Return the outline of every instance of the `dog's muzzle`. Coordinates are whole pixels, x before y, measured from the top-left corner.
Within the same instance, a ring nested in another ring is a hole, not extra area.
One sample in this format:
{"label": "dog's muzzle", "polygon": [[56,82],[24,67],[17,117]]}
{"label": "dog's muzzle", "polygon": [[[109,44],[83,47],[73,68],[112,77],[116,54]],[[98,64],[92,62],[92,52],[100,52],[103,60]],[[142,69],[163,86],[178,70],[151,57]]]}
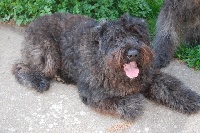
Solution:
{"label": "dog's muzzle", "polygon": [[127,51],[127,56],[128,60],[132,61],[137,59],[137,58],[139,54],[138,50],[132,48]]}
{"label": "dog's muzzle", "polygon": [[133,48],[129,48],[125,53],[126,63],[122,66],[124,66],[124,70],[127,76],[132,79],[135,78],[139,75],[139,69],[137,65],[136,60],[138,59],[139,55],[139,51],[137,49]]}
{"label": "dog's muzzle", "polygon": [[134,61],[136,61],[138,59],[139,55],[139,51],[137,49],[133,48],[129,48],[125,53],[125,59],[127,63]]}

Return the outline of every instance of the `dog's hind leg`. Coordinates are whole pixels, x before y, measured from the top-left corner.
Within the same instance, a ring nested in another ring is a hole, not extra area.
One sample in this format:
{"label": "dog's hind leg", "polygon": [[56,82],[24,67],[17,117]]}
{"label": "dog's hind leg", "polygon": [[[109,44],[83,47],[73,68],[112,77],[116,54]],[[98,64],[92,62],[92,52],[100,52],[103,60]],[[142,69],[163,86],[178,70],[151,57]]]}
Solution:
{"label": "dog's hind leg", "polygon": [[15,77],[19,83],[25,86],[36,89],[38,92],[42,92],[48,90],[48,89],[50,85],[50,79],[48,78],[42,73],[41,72],[32,70],[28,64],[20,63],[16,63],[13,67],[13,73],[15,76]]}
{"label": "dog's hind leg", "polygon": [[191,90],[186,87],[182,82],[175,78],[169,75],[162,73],[157,73],[153,81],[149,87],[144,93],[144,97],[145,96],[151,100],[160,103],[173,109],[183,113],[190,114],[195,113],[200,110],[200,97],[198,94]]}
{"label": "dog's hind leg", "polygon": [[57,70],[60,65],[60,58],[59,51],[55,48],[54,44],[48,42],[48,44],[45,40],[45,42],[40,42],[39,41],[40,45],[31,45],[31,43],[26,43],[28,44],[24,46],[22,57],[23,57],[23,61],[19,63],[16,63],[13,68],[13,73],[15,76],[18,82],[25,86],[27,86],[35,89],[40,92],[47,91],[50,85],[50,81],[56,74]]}

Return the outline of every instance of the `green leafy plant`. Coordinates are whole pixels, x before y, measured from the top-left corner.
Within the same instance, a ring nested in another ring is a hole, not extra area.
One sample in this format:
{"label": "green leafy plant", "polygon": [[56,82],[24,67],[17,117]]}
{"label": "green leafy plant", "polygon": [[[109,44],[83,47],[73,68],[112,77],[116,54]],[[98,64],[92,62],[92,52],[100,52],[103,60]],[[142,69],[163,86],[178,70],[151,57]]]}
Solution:
{"label": "green leafy plant", "polygon": [[151,11],[147,16],[147,21],[149,25],[149,30],[151,34],[149,35],[151,35],[151,39],[155,36],[155,32],[156,26],[157,17],[160,11],[160,9],[163,3],[163,0],[146,0],[147,4],[148,4],[150,9],[151,9]]}
{"label": "green leafy plant", "polygon": [[118,17],[119,15],[119,14],[116,8],[114,0],[103,0],[99,1],[95,0],[89,0],[85,1],[76,1],[74,8],[71,11],[71,12],[77,14],[81,14],[94,18],[98,20],[102,18],[110,19],[114,19]]}
{"label": "green leafy plant", "polygon": [[[1,0],[0,3],[0,19],[3,21],[8,21],[11,19],[15,20],[15,21],[17,25],[26,24],[30,22],[37,17],[41,16],[45,14],[49,14],[57,12],[70,12],[70,13],[86,15],[95,19],[100,20],[101,18],[110,19],[115,19],[119,17],[121,15],[125,13],[129,13],[131,15],[139,17],[148,18],[149,14],[153,15],[152,10],[155,10],[150,8],[149,3],[151,4],[152,3],[147,0],[96,0],[83,0],[85,1],[77,0],[37,0],[33,1],[27,0]],[[162,1],[160,0],[152,0],[155,1]]]}
{"label": "green leafy plant", "polygon": [[148,4],[147,4],[146,0],[134,0],[134,3],[133,0],[121,0],[119,3],[119,11],[123,13],[124,12],[126,12],[130,14],[131,15],[139,17],[146,17],[148,13],[149,14],[151,10],[152,9],[150,9]]}
{"label": "green leafy plant", "polygon": [[200,45],[198,45],[194,47],[188,47],[185,45],[181,45],[177,50],[175,53],[175,57],[176,57],[181,60],[182,60],[187,63],[188,66],[196,69],[200,70]]}

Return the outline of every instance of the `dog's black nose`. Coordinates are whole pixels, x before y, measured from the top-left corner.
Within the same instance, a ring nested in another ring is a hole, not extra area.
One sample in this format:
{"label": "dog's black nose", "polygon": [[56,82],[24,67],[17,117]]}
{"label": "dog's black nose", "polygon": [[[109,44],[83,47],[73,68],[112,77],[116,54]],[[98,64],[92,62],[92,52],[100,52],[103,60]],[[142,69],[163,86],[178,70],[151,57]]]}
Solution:
{"label": "dog's black nose", "polygon": [[127,52],[127,57],[129,60],[133,60],[137,58],[139,54],[138,50],[134,49],[129,49]]}

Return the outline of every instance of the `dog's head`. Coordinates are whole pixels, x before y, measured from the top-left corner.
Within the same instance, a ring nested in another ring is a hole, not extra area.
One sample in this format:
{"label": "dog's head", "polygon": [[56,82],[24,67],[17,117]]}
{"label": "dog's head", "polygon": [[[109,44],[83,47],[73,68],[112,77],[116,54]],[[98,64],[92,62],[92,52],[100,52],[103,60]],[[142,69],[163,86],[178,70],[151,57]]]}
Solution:
{"label": "dog's head", "polygon": [[153,60],[153,55],[151,50],[149,46],[149,37],[148,33],[147,26],[144,20],[140,18],[134,18],[128,15],[123,15],[120,19],[113,21],[108,21],[102,24],[98,27],[99,34],[96,37],[99,42],[99,48],[101,52],[104,56],[104,63],[107,71],[108,69],[109,73],[111,73],[116,72],[116,76],[118,72],[118,74],[122,75],[122,73],[128,77],[132,79],[138,77],[138,76],[142,70],[146,69]]}

